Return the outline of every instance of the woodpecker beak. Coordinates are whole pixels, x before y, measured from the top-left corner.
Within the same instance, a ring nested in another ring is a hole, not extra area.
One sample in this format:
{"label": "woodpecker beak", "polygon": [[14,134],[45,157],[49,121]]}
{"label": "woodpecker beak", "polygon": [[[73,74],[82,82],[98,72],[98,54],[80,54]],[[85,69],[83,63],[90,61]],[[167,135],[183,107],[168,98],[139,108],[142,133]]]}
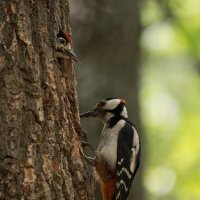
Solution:
{"label": "woodpecker beak", "polygon": [[66,49],[61,47],[62,48],[56,48],[56,57],[60,58],[69,59],[69,58],[75,61],[78,61],[80,63],[79,59],[78,58],[74,52],[70,49]]}
{"label": "woodpecker beak", "polygon": [[92,110],[81,114],[80,113],[80,118],[91,117],[97,117],[99,114],[99,110],[97,109]]}
{"label": "woodpecker beak", "polygon": [[80,62],[79,61],[79,60],[77,56],[71,49],[69,49],[65,50],[65,51],[68,57],[70,57],[72,60]]}

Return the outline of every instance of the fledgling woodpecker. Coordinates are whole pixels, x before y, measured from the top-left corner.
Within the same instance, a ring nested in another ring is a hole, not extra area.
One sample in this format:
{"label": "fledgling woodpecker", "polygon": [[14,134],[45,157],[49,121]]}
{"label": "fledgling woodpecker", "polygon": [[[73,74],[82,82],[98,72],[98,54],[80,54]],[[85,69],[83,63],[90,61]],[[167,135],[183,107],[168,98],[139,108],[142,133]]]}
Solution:
{"label": "fledgling woodpecker", "polygon": [[104,125],[102,132],[100,144],[95,152],[95,158],[84,156],[88,163],[94,167],[99,177],[99,182],[100,182],[103,200],[125,200],[128,196],[131,185],[135,175],[139,167],[140,159],[140,141],[139,136],[134,126],[128,119],[127,111],[125,105],[126,101],[122,99],[109,98],[99,101],[93,110],[87,112],[80,115],[81,118],[86,117],[95,117],[103,121]]}
{"label": "fledgling woodpecker", "polygon": [[72,50],[72,40],[70,35],[65,32],[61,30],[60,30],[58,34],[57,33],[56,46],[56,56],[60,58],[65,58],[69,59],[69,58],[75,61],[79,61],[77,56],[76,55]]}

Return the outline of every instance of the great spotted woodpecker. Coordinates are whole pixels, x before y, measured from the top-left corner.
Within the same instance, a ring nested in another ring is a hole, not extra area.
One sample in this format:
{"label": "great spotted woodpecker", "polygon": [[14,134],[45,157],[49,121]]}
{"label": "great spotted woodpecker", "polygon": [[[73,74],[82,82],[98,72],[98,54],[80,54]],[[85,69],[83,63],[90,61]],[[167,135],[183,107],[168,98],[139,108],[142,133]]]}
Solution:
{"label": "great spotted woodpecker", "polygon": [[75,61],[79,61],[77,56],[76,55],[72,50],[72,40],[70,35],[65,32],[61,30],[60,30],[58,34],[57,33],[56,46],[56,57],[62,58],[66,58],[69,59],[69,58]]}
{"label": "great spotted woodpecker", "polygon": [[104,127],[102,132],[100,144],[95,152],[95,158],[84,156],[88,163],[94,167],[99,177],[99,182],[100,182],[103,200],[125,200],[128,196],[131,185],[135,175],[139,167],[140,159],[140,141],[139,136],[134,126],[128,119],[127,111],[125,105],[125,100],[113,98],[108,98],[98,102],[94,109],[80,115],[81,118],[86,117],[96,117],[104,122]]}

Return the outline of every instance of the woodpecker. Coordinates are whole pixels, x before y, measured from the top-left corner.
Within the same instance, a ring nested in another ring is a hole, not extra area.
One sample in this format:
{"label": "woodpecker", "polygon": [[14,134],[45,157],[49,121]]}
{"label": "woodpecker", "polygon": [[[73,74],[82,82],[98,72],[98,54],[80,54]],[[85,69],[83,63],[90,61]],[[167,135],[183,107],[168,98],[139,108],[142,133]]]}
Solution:
{"label": "woodpecker", "polygon": [[96,155],[92,158],[85,155],[84,156],[86,160],[90,165],[94,167],[97,173],[98,177],[97,181],[100,183],[103,200],[123,200],[127,199],[132,182],[137,171],[139,167],[140,159],[140,154],[141,148],[139,136],[133,124],[129,121],[127,111],[125,106],[126,102],[122,99],[112,98],[108,98],[99,101],[93,110],[87,112],[80,115],[81,118],[88,117],[94,117],[100,119],[104,124],[102,132],[101,139],[99,145],[97,149],[94,153]]}
{"label": "woodpecker", "polygon": [[65,58],[69,59],[69,58],[75,61],[79,61],[77,56],[76,55],[72,50],[72,40],[70,35],[65,32],[61,30],[60,29],[58,35],[57,33],[56,46],[56,56],[60,58]]}

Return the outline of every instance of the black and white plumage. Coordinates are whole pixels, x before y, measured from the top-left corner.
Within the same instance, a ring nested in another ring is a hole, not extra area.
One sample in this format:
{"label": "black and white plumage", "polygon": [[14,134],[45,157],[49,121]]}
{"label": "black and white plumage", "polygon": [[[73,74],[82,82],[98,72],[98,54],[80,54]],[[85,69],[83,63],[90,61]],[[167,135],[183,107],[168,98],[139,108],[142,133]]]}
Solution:
{"label": "black and white plumage", "polygon": [[116,195],[116,199],[123,200],[127,198],[133,179],[138,169],[140,160],[140,147],[138,134],[135,128],[130,124],[127,120],[124,126],[119,133],[118,142],[118,144],[117,159],[116,169],[117,173],[116,185],[117,189]]}
{"label": "black and white plumage", "polygon": [[94,166],[99,176],[103,198],[105,200],[125,200],[128,196],[131,185],[135,175],[139,167],[140,157],[140,143],[139,136],[133,124],[129,121],[125,105],[125,101],[121,99],[111,98],[106,98],[108,99],[101,100],[92,111],[81,114],[81,117],[96,117],[103,121],[104,125],[103,129],[100,143],[96,152],[95,153],[95,157],[93,158],[86,157],[86,159],[90,164]]}
{"label": "black and white plumage", "polygon": [[72,50],[72,40],[70,35],[60,29],[59,33],[57,34],[56,43],[56,57],[60,58],[71,59],[75,61],[79,61],[77,56],[76,55]]}

